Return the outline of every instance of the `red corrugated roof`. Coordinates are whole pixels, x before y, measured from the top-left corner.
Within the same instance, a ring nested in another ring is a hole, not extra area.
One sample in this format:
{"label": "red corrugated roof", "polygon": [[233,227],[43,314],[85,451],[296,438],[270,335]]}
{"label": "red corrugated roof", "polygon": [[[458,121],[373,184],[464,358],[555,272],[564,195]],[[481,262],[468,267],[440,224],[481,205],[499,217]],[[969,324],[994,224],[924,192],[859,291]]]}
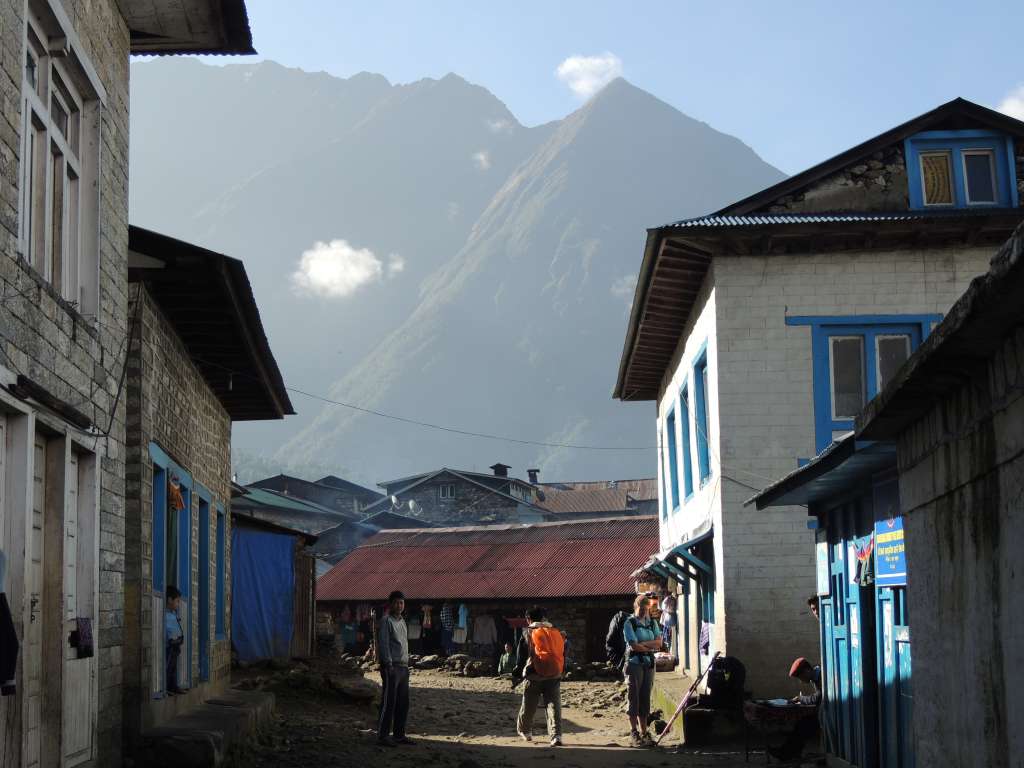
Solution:
{"label": "red corrugated roof", "polygon": [[555,513],[591,513],[614,512],[626,513],[630,506],[625,489],[607,488],[602,489],[572,490],[561,490],[545,489],[543,501],[539,500],[536,505]]}
{"label": "red corrugated roof", "polygon": [[511,526],[382,531],[357,548],[317,581],[317,600],[384,600],[393,589],[402,590],[409,599],[517,599],[616,596],[631,594],[635,586],[630,574],[644,565],[658,548],[657,517],[649,516]]}

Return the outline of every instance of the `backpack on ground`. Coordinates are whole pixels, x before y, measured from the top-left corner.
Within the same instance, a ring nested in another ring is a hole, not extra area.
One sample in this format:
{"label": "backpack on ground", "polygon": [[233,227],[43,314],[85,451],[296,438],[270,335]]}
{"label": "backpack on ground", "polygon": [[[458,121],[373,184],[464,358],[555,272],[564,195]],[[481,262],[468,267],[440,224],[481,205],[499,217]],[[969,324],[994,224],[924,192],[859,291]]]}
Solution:
{"label": "backpack on ground", "polygon": [[708,674],[708,684],[710,703],[711,707],[723,709],[737,709],[742,707],[744,698],[745,666],[735,657],[717,657],[711,664]]}
{"label": "backpack on ground", "polygon": [[622,610],[615,614],[609,624],[605,644],[608,663],[617,668],[621,667],[625,659],[626,653],[626,647],[624,635],[624,627],[626,620],[631,616],[629,612]]}
{"label": "backpack on ground", "polygon": [[553,627],[547,626],[530,629],[531,660],[531,672],[540,678],[553,678],[561,676],[564,668],[564,639],[559,631]]}

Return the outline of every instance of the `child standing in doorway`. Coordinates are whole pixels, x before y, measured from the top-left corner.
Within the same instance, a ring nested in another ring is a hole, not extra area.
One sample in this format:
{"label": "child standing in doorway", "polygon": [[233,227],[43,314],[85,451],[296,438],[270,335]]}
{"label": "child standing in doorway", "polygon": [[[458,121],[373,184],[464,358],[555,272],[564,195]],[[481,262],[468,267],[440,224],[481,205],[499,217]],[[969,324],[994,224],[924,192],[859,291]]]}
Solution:
{"label": "child standing in doorway", "polygon": [[168,585],[166,593],[165,629],[166,651],[166,691],[171,694],[181,694],[187,691],[179,687],[178,680],[178,661],[184,641],[184,633],[178,613],[181,603],[181,592],[174,586]]}

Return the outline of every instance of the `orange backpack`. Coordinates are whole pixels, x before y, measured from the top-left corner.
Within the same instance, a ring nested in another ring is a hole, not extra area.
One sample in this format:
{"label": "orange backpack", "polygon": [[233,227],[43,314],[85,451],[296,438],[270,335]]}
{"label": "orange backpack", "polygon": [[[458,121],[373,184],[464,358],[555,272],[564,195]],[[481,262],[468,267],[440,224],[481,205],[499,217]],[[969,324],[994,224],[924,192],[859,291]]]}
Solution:
{"label": "orange backpack", "polygon": [[531,630],[530,639],[532,651],[531,656],[531,665],[533,673],[539,677],[546,678],[560,677],[564,667],[564,640],[560,632],[555,628],[542,626]]}

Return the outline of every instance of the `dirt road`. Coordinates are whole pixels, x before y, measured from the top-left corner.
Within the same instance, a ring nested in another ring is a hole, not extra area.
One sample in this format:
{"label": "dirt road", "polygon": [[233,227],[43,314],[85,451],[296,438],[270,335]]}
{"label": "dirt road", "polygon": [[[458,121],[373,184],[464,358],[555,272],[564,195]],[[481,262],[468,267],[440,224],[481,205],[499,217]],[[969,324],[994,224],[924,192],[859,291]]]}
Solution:
{"label": "dirt road", "polygon": [[[744,765],[742,751],[724,750],[702,754],[676,754],[674,748],[628,749],[628,722],[616,704],[606,704],[618,688],[612,683],[566,682],[562,684],[564,747],[552,749],[542,737],[526,744],[516,736],[514,725],[520,698],[505,679],[454,677],[443,671],[412,671],[411,709],[408,731],[417,745],[393,748],[377,747],[375,731],[376,703],[350,704],[336,693],[277,682],[268,687],[277,697],[276,725],[265,737],[259,749],[246,757],[245,765],[326,768],[333,766],[355,766],[489,768],[545,765],[596,768],[666,766],[730,768]],[[543,715],[538,713],[534,734],[543,734]]]}

